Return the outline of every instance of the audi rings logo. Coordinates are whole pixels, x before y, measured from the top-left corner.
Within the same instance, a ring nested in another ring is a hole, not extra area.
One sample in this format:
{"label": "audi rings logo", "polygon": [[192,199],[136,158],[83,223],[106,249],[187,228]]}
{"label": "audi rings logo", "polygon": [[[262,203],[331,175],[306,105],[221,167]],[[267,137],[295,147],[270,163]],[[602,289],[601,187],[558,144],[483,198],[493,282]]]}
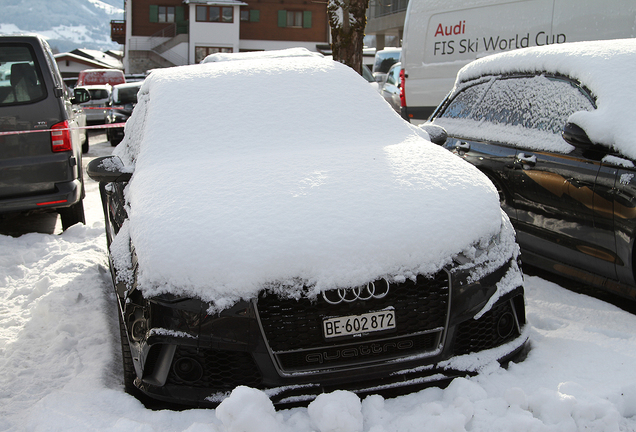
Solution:
{"label": "audi rings logo", "polygon": [[384,279],[371,282],[365,285],[352,288],[323,291],[322,296],[327,303],[334,305],[342,303],[342,302],[349,303],[359,300],[365,301],[373,298],[378,299],[384,298],[389,292],[389,283]]}

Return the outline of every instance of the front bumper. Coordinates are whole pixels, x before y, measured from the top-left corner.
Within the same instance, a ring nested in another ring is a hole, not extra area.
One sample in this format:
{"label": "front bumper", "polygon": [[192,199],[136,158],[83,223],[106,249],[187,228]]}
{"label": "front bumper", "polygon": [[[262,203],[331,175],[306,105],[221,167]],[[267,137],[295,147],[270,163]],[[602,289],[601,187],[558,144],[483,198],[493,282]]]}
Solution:
{"label": "front bumper", "polygon": [[[483,308],[497,291],[497,284],[511,271],[519,271],[515,260],[511,261],[477,282],[469,283],[467,273],[442,271],[434,279],[418,277],[417,281],[391,285],[391,290],[399,294],[371,303],[342,305],[339,309],[321,305],[320,301],[280,299],[271,294],[250,302],[242,302],[216,316],[207,316],[205,303],[190,299],[156,298],[126,302],[123,311],[137,375],[135,386],[152,398],[194,406],[217,406],[236,386],[243,385],[261,389],[279,406],[306,404],[320,394],[338,389],[352,391],[360,395],[381,394],[389,397],[414,391],[432,385],[443,385],[456,377],[476,374],[479,370],[475,362],[456,362],[451,361],[478,351],[485,362],[509,360],[522,350],[527,339],[524,332],[525,314],[523,287],[519,286],[502,295],[486,313]],[[396,310],[397,330],[360,335],[337,340],[326,340],[322,334],[322,318],[355,314],[362,309],[383,310],[388,303]],[[471,370],[453,365],[472,363]]]}

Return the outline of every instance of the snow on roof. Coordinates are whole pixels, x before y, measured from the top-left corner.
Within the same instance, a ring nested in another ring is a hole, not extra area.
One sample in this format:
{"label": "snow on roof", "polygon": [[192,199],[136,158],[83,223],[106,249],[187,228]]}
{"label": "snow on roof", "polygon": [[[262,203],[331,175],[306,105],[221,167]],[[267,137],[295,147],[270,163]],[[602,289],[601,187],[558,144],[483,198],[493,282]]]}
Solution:
{"label": "snow on roof", "polygon": [[303,47],[297,47],[288,49],[278,50],[258,51],[235,53],[217,53],[211,54],[204,58],[201,63],[217,62],[222,61],[233,61],[254,59],[296,57],[323,57],[323,55],[319,53],[310,51]]}
{"label": "snow on roof", "polygon": [[570,121],[580,126],[585,130],[592,141],[609,146],[627,157],[636,159],[636,111],[632,108],[636,97],[636,86],[633,78],[636,67],[636,39],[598,41],[570,43],[528,48],[491,55],[470,63],[460,70],[457,77],[456,84],[485,75],[493,75],[520,72],[545,72],[564,75],[579,81],[592,92],[596,99],[597,109],[591,112],[577,112],[570,117]]}
{"label": "snow on roof", "polygon": [[138,284],[147,296],[167,292],[195,296],[227,306],[241,298],[252,298],[265,287],[277,284],[298,295],[303,284],[312,287],[314,293],[326,288],[357,286],[383,276],[402,278],[436,272],[456,254],[498,233],[503,221],[493,185],[478,170],[446,150],[423,139],[416,128],[403,121],[369,84],[347,66],[319,57],[292,57],[211,63],[155,70],[145,81],[138,95],[139,102],[126,125],[125,139],[114,151],[126,165],[136,168],[126,191],[130,220],[112,245],[129,243],[124,233],[129,232],[139,260]]}

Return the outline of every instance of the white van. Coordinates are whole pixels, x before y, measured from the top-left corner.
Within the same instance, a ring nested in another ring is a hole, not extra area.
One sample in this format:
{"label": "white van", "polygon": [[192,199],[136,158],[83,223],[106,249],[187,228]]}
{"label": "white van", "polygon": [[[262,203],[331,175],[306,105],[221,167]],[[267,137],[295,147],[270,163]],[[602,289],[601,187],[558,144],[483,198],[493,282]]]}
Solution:
{"label": "white van", "polygon": [[471,61],[495,53],[520,48],[578,41],[636,37],[636,1],[632,0],[475,0],[468,2],[464,0],[410,0],[406,15],[401,60],[403,71],[402,86],[402,116],[415,124],[425,121],[452,88],[458,70]]}

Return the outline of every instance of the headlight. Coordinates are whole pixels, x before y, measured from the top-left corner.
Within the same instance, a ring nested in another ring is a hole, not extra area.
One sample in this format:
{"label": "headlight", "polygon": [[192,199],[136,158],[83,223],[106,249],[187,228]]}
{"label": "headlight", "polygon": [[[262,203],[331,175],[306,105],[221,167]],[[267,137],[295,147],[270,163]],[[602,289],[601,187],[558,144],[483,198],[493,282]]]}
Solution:
{"label": "headlight", "polygon": [[473,268],[476,273],[475,277],[480,277],[500,267],[512,258],[516,258],[519,253],[519,248],[515,239],[515,232],[509,219],[502,209],[502,214],[500,230],[496,234],[473,245],[456,255],[453,259],[458,269],[469,269]]}

